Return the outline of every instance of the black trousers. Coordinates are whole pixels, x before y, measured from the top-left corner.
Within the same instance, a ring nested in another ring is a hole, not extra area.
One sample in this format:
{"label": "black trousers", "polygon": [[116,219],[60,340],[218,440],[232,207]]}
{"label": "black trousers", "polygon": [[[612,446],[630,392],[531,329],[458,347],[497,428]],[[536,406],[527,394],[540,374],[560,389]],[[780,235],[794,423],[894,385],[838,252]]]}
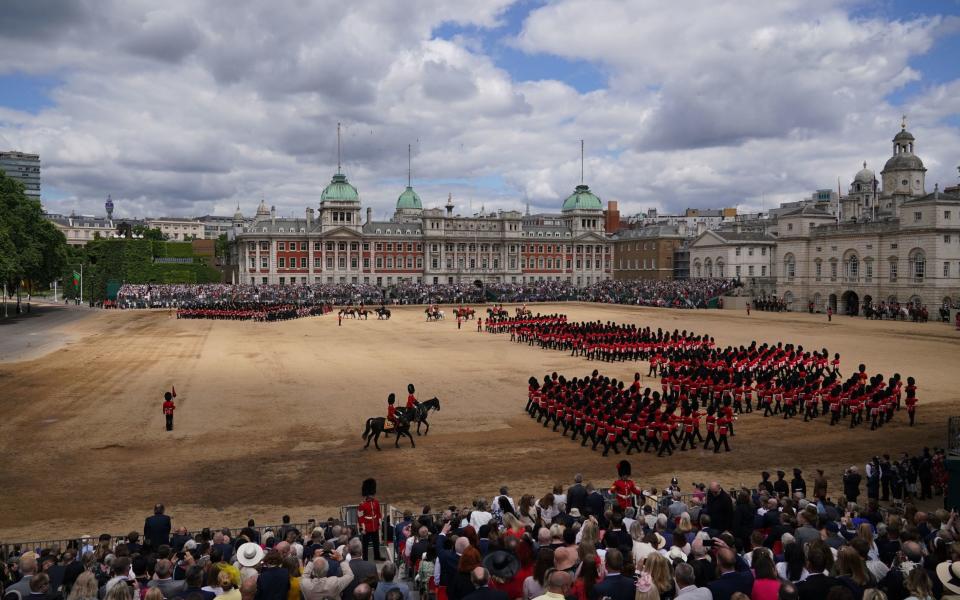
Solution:
{"label": "black trousers", "polygon": [[370,545],[372,544],[374,549],[374,558],[377,562],[382,560],[380,552],[379,532],[374,532],[370,533],[364,533],[362,537],[363,547],[363,559],[364,561],[368,560],[368,550]]}
{"label": "black trousers", "polygon": [[173,429],[173,415],[171,414],[167,414],[166,416],[165,414],[166,426],[166,431],[172,431]]}

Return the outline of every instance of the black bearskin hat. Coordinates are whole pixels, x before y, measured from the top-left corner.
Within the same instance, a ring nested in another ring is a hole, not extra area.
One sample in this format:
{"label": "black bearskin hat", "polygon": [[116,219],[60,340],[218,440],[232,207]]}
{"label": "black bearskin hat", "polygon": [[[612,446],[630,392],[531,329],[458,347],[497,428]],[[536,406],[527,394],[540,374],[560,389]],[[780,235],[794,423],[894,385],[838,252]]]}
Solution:
{"label": "black bearskin hat", "polygon": [[621,460],[617,465],[617,470],[618,476],[623,477],[629,477],[632,471],[630,462],[626,460]]}
{"label": "black bearskin hat", "polygon": [[368,478],[362,482],[362,486],[361,495],[365,497],[371,497],[376,495],[377,484],[376,480],[372,478]]}
{"label": "black bearskin hat", "polygon": [[164,395],[164,399],[169,402],[172,398],[172,394],[170,392],[166,392]]}
{"label": "black bearskin hat", "polygon": [[395,395],[394,393],[390,393],[388,396],[388,404],[394,404],[395,402]]}
{"label": "black bearskin hat", "polygon": [[411,382],[407,387],[408,393],[412,394],[413,393],[415,392],[415,389],[413,384]]}

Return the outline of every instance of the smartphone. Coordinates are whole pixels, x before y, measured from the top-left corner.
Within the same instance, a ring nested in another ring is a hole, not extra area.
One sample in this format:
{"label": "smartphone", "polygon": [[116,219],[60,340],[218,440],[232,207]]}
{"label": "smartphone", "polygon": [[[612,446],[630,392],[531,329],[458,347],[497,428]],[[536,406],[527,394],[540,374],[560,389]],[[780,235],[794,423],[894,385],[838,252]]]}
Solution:
{"label": "smartphone", "polygon": [[712,539],[704,539],[702,543],[705,548],[713,547],[714,545],[714,540]]}

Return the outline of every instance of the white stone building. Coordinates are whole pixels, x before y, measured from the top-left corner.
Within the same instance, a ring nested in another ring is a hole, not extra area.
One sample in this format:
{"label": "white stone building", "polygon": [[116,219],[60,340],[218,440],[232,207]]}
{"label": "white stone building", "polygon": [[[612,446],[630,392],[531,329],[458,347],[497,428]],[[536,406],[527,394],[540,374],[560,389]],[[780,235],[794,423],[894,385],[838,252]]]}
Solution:
{"label": "white stone building", "polygon": [[778,221],[777,290],[792,310],[807,310],[811,302],[815,310],[824,311],[829,307],[841,314],[860,314],[865,303],[895,302],[924,304],[932,312],[945,303],[955,305],[960,298],[960,190],[953,188],[927,194],[925,188],[925,167],[914,151],[915,137],[906,131],[905,124],[893,140],[893,154],[884,167],[879,181],[866,166],[855,175],[848,194],[841,199],[841,213],[837,216],[809,207],[781,215]]}
{"label": "white stone building", "polygon": [[755,294],[771,293],[774,280],[775,253],[777,241],[774,236],[763,231],[717,230],[704,232],[689,245],[691,278],[738,278]]}

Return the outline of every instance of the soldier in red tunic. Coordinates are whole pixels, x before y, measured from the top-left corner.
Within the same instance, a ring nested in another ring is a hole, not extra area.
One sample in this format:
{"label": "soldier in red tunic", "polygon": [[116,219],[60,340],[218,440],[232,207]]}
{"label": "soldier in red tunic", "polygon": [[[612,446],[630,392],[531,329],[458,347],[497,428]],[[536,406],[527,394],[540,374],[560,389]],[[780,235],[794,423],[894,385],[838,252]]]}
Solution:
{"label": "soldier in red tunic", "polygon": [[391,392],[388,396],[387,419],[387,423],[390,427],[389,429],[385,429],[384,433],[390,432],[396,428],[397,423],[397,419],[395,401],[395,394]]}
{"label": "soldier in red tunic", "polygon": [[368,548],[372,543],[374,551],[374,561],[381,561],[379,533],[382,517],[382,512],[380,504],[375,498],[376,490],[376,479],[369,478],[363,481],[361,492],[365,500],[359,504],[357,513],[358,521],[358,526],[362,535],[363,549],[363,560],[368,560]]}
{"label": "soldier in red tunic", "polygon": [[163,414],[165,415],[166,427],[166,431],[173,431],[173,420],[175,405],[172,399],[174,397],[170,392],[166,392],[164,396],[164,401],[162,406]]}
{"label": "soldier in red tunic", "polygon": [[408,396],[406,406],[407,411],[411,411],[416,408],[419,404],[416,398],[415,393],[415,386],[411,383],[407,385],[408,392]]}
{"label": "soldier in red tunic", "polygon": [[643,491],[630,479],[631,473],[631,465],[629,461],[625,460],[621,460],[617,465],[617,471],[619,478],[615,481],[609,491],[615,495],[615,499],[618,505],[622,510],[636,505],[634,501],[635,497],[640,496],[642,505]]}

